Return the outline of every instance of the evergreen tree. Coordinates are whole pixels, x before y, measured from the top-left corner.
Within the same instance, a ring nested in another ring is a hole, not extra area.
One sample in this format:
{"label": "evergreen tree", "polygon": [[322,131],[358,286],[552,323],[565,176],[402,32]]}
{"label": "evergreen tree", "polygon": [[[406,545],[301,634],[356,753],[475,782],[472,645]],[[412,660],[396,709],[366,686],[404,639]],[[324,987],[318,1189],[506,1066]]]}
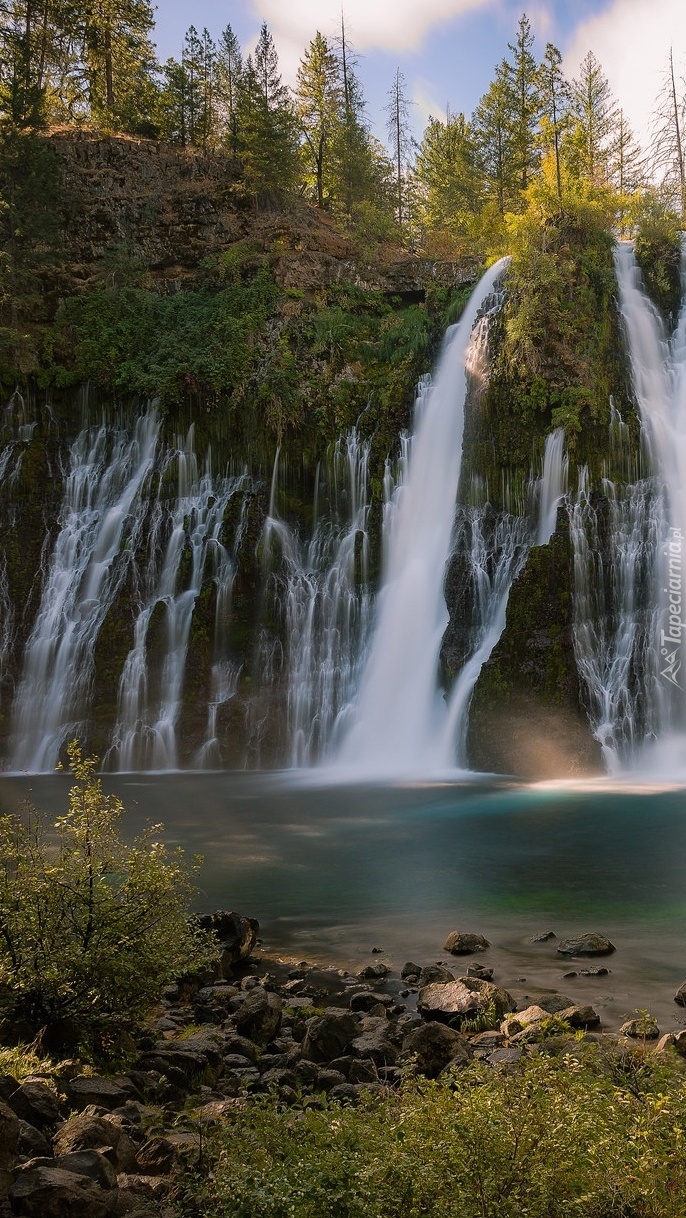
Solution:
{"label": "evergreen tree", "polygon": [[482,203],[481,177],[478,171],[476,151],[469,125],[462,114],[455,116],[448,114],[445,123],[430,117],[415,163],[414,178],[416,197],[416,218],[425,234],[445,234],[457,239],[469,229],[470,221]]}
{"label": "evergreen tree", "polygon": [[157,99],[153,78],[157,63],[149,35],[155,26],[153,8],[149,0],[82,0],[79,21],[81,32],[83,76],[91,119],[126,130],[139,131],[149,124]]}
{"label": "evergreen tree", "polygon": [[653,116],[652,131],[651,162],[654,173],[662,179],[668,194],[672,196],[683,220],[686,221],[686,97],[682,88],[677,85],[672,48],[670,48],[669,59]]}
{"label": "evergreen tree", "polygon": [[574,169],[595,184],[603,184],[608,181],[610,170],[610,152],[616,129],[618,110],[607,79],[595,55],[589,50],[581,65],[581,74],[572,84],[571,112],[575,125],[574,137],[571,146]]}
{"label": "evergreen tree", "polygon": [[388,115],[387,128],[391,144],[395,183],[396,213],[398,223],[401,228],[406,218],[407,171],[412,145],[412,139],[410,131],[409,110],[410,103],[405,93],[405,81],[402,73],[398,67],[388,96],[386,111]]}
{"label": "evergreen tree", "polygon": [[339,65],[325,38],[318,31],[299,64],[296,94],[296,111],[300,130],[304,138],[303,150],[307,184],[313,187],[317,206],[322,209],[330,198],[332,187],[332,161],[337,130],[344,120],[344,95],[339,73]]}
{"label": "evergreen tree", "polygon": [[552,150],[554,156],[556,180],[558,198],[562,198],[561,137],[568,125],[571,100],[571,90],[561,68],[562,58],[559,48],[548,42],[541,70],[541,94],[543,126],[542,131],[542,141],[544,146]]}
{"label": "evergreen tree", "polygon": [[214,98],[219,130],[226,136],[232,156],[237,157],[239,145],[238,110],[243,64],[240,46],[231,26],[227,25],[220,39],[216,57]]}
{"label": "evergreen tree", "polygon": [[496,75],[488,90],[478,103],[473,118],[473,130],[476,147],[486,179],[489,192],[494,199],[501,216],[517,197],[517,188],[521,180],[518,176],[518,168],[521,172],[514,146],[512,117],[514,108],[510,68],[506,61],[502,61],[496,70]]}
{"label": "evergreen tree", "polygon": [[278,58],[272,37],[267,26],[263,23],[254,56],[249,56],[243,74],[239,98],[238,117],[241,139],[239,155],[245,188],[257,204],[283,200],[294,189],[297,178],[298,158],[296,123],[288,89],[283,85],[278,65]]}
{"label": "evergreen tree", "polygon": [[515,43],[507,45],[512,53],[512,60],[507,66],[509,89],[509,102],[511,109],[511,129],[510,142],[514,168],[521,191],[525,191],[538,166],[540,151],[537,137],[539,117],[542,109],[541,76],[532,52],[534,38],[528,18],[524,13],[519,21]]}
{"label": "evergreen tree", "polygon": [[50,0],[3,0],[0,4],[0,109],[17,127],[38,127],[46,120],[46,89],[55,38],[55,27]]}

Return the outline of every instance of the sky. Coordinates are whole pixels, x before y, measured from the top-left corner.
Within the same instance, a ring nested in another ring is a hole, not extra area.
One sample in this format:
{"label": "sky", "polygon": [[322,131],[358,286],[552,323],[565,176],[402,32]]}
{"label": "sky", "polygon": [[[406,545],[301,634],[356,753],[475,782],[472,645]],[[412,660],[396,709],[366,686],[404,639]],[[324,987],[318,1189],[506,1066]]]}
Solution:
{"label": "sky", "polygon": [[[495,66],[507,53],[522,12],[526,11],[536,35],[536,51],[540,59],[549,40],[562,50],[567,75],[574,78],[586,52],[593,49],[637,137],[648,141],[651,115],[672,45],[679,74],[686,77],[686,0],[532,0],[528,5],[519,0],[344,0],[346,33],[358,56],[358,70],[367,102],[367,114],[377,135],[384,137],[386,97],[397,67],[404,76],[415,133],[419,138],[429,116],[444,117],[447,110],[469,116],[491,80]],[[160,58],[179,55],[184,33],[190,23],[200,30],[206,26],[215,39],[229,23],[247,53],[252,49],[261,23],[266,21],[275,39],[285,82],[294,85],[299,57],[317,30],[330,37],[340,29],[341,0],[196,0],[191,7],[183,0],[157,0],[157,42]]]}

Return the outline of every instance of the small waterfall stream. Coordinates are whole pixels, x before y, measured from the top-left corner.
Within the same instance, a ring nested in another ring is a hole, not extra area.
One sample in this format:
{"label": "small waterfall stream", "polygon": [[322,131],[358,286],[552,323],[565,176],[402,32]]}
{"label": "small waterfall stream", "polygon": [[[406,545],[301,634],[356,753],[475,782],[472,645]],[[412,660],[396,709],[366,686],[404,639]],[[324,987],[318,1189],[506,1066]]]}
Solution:
{"label": "small waterfall stream", "polygon": [[[579,671],[588,692],[591,723],[609,771],[650,766],[650,754],[658,745],[661,772],[682,772],[686,764],[686,695],[682,673],[683,655],[682,545],[686,530],[686,304],[682,309],[675,331],[669,338],[660,316],[644,290],[632,246],[620,243],[614,251],[620,307],[627,340],[633,385],[641,418],[646,476],[635,478],[627,468],[625,484],[604,479],[600,504],[590,495],[583,470],[576,500],[569,508],[575,567],[575,648]],[[613,407],[609,451],[621,457],[626,428]]]}
{"label": "small waterfall stream", "polygon": [[[37,772],[55,768],[64,741],[79,732],[79,726],[88,712],[94,646],[103,622],[138,543],[137,531],[144,517],[137,509],[144,485],[153,467],[159,424],[154,410],[139,419],[132,435],[117,432],[111,444],[107,426],[84,430],[72,446],[58,534],[47,564],[40,608],[26,647],[23,677],[13,705],[13,768]],[[127,525],[132,528],[125,548],[121,544]]]}

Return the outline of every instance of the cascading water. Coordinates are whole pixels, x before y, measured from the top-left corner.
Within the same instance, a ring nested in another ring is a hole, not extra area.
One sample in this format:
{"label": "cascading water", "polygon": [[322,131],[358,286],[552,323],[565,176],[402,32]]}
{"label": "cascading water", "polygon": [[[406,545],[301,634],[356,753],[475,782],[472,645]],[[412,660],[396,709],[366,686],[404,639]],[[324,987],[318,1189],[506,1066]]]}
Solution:
{"label": "cascading water", "polygon": [[[191,433],[184,448],[177,451],[178,493],[170,510],[158,500],[154,507],[148,567],[145,575],[143,601],[135,622],[134,644],[125,662],[120,682],[119,715],[107,763],[121,770],[145,768],[172,769],[178,768],[177,726],[180,713],[191,621],[208,562],[213,562],[219,601],[228,609],[234,567],[220,537],[230,496],[243,489],[244,477],[214,480],[208,467],[200,477]],[[163,656],[157,681],[151,682],[148,652],[150,628],[157,609],[164,613]],[[220,704],[222,691],[218,677],[211,695],[215,708]],[[180,578],[184,559],[190,569],[187,579]]]}
{"label": "cascading water", "polygon": [[604,478],[600,498],[589,493],[587,470],[581,469],[578,493],[569,506],[569,524],[574,557],[574,646],[578,671],[587,691],[590,722],[608,772],[615,773],[629,763],[644,740],[657,730],[656,707],[659,693],[656,646],[659,613],[649,589],[654,588],[656,557],[664,531],[660,502],[650,479],[623,486]]}
{"label": "cascading water", "polygon": [[[645,746],[662,745],[660,766],[680,771],[686,762],[686,697],[680,676],[683,622],[682,581],[682,545],[686,530],[686,307],[682,309],[674,334],[668,339],[660,316],[642,288],[641,277],[631,245],[619,244],[614,251],[620,306],[626,334],[634,389],[640,412],[649,477],[618,485],[606,479],[603,488],[605,518],[598,522],[598,509],[582,480],[576,503],[570,507],[570,523],[575,559],[575,647],[579,669],[588,692],[592,725],[610,770],[646,763]],[[622,445],[622,424],[613,407],[610,451]]]}
{"label": "cascading water", "polygon": [[336,762],[349,773],[388,775],[439,771],[454,765],[454,749],[445,732],[447,709],[437,683],[439,649],[448,618],[443,592],[444,568],[449,555],[460,469],[467,379],[466,371],[475,322],[494,291],[507,262],[503,260],[488,271],[474,292],[458,325],[449,330],[434,381],[422,386],[416,405],[416,422],[407,477],[399,492],[378,603],[375,628],[350,726]]}
{"label": "cascading water", "polygon": [[542,477],[539,490],[539,520],[536,539],[536,545],[544,545],[548,543],[555,530],[558,507],[567,490],[569,464],[565,446],[565,437],[563,428],[557,428],[546,437]]}
{"label": "cascading water", "polygon": [[[279,453],[276,459],[268,514],[263,535],[263,549],[271,567],[276,613],[284,619],[284,654],[275,661],[273,644],[266,643],[263,667],[264,684],[276,684],[281,677],[286,687],[288,741],[292,766],[309,765],[327,755],[335,745],[340,719],[344,718],[358,681],[360,661],[369,635],[371,600],[368,581],[369,549],[368,520],[368,470],[370,446],[354,429],[335,446],[329,467],[319,474],[315,499],[315,520],[311,538],[307,545],[278,515]],[[316,519],[316,502],[327,491],[330,511]]]}
{"label": "cascading water", "polygon": [[[111,445],[107,427],[84,430],[72,446],[57,538],[46,568],[41,604],[25,651],[24,672],[13,706],[13,768],[35,772],[55,768],[64,740],[79,732],[80,722],[87,713],[95,643],[109,608],[123,580],[127,565],[136,547],[135,527],[143,518],[136,509],[146,480],[152,471],[159,425],[154,411],[139,419],[132,437],[120,431]],[[121,547],[126,527],[130,529],[126,547]]]}

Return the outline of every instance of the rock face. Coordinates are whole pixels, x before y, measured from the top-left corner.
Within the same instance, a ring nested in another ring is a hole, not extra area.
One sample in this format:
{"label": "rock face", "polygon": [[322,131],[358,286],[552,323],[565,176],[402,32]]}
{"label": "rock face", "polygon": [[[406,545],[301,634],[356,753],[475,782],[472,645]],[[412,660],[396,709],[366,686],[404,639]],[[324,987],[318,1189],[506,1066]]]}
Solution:
{"label": "rock face", "polygon": [[419,991],[417,1009],[425,1019],[448,1024],[458,1029],[465,1020],[480,1016],[491,1018],[495,1027],[506,1013],[515,1009],[516,1003],[512,995],[489,982],[476,978],[462,977],[453,982],[430,984]]}
{"label": "rock face", "polygon": [[0,1202],[6,1197],[11,1178],[11,1173],[18,1146],[20,1130],[20,1123],[18,1117],[4,1102],[0,1101]]}
{"label": "rock face", "polygon": [[[566,515],[558,514],[558,530],[548,545],[530,549],[525,567],[513,584],[509,596],[505,630],[480,674],[473,692],[468,727],[468,757],[475,769],[515,774],[532,780],[602,772],[600,748],[591,735],[573,649],[572,552]],[[462,589],[460,567],[452,568],[452,559],[446,574],[446,597],[451,618],[442,646],[442,661],[448,673],[458,672],[463,662],[464,644],[460,642]]]}
{"label": "rock face", "polygon": [[89,283],[104,253],[114,248],[134,250],[137,259],[162,289],[172,289],[195,272],[202,260],[243,241],[246,256],[258,249],[274,249],[275,281],[286,290],[318,290],[347,280],[365,289],[421,298],[428,286],[451,286],[476,279],[478,272],[478,259],[439,263],[399,254],[382,266],[365,265],[352,245],[324,213],[298,203],[290,213],[266,213],[257,217],[235,192],[235,165],[227,154],[121,135],[106,136],[72,127],[52,130],[47,136],[62,168],[65,191],[64,233],[70,256],[59,286],[63,295]]}
{"label": "rock face", "polygon": [[556,950],[559,955],[570,956],[592,956],[607,955],[617,950],[607,937],[596,932],[592,932],[575,936],[562,941]]}

